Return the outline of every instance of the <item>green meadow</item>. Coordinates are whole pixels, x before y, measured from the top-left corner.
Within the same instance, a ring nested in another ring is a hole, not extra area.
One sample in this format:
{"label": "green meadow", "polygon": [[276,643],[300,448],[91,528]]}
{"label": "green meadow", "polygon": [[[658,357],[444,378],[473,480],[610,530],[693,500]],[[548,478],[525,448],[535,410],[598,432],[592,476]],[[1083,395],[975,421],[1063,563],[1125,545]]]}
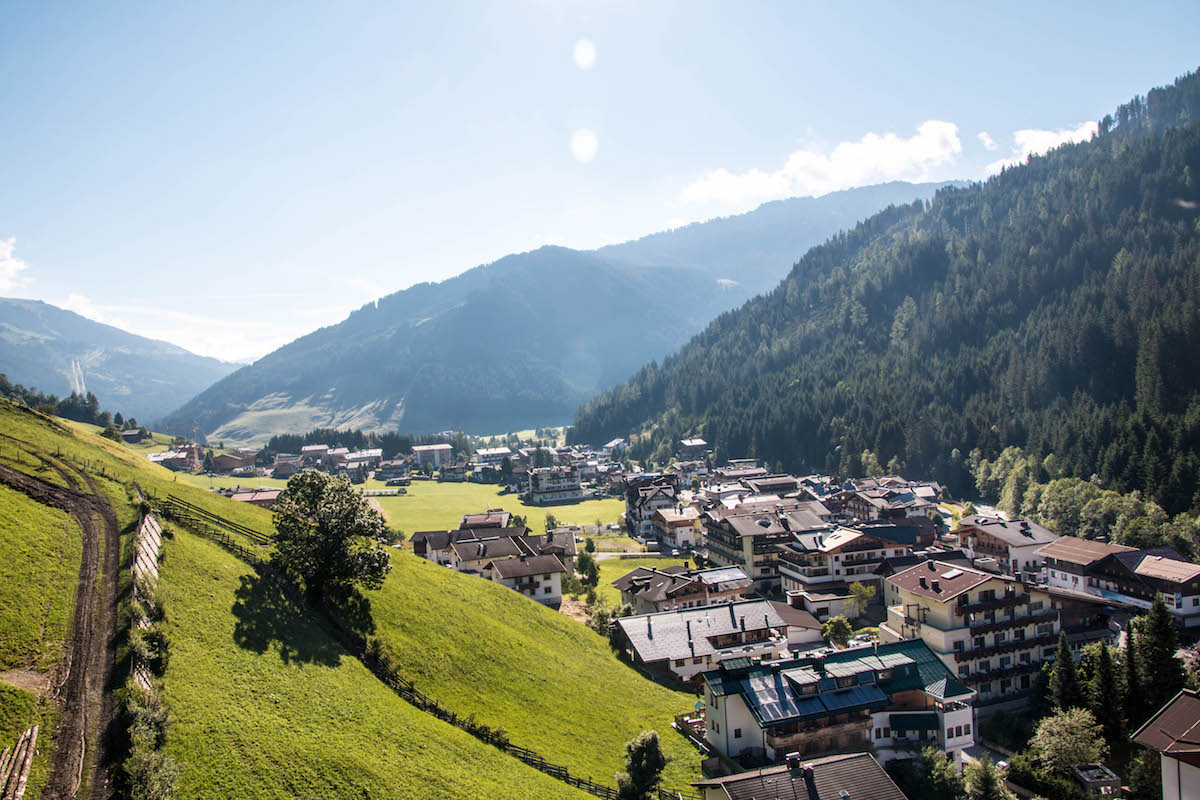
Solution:
{"label": "green meadow", "polygon": [[614,774],[623,768],[624,744],[644,730],[657,730],[672,761],[663,777],[667,787],[684,788],[699,777],[699,753],[670,726],[675,715],[691,710],[697,698],[651,682],[615,657],[606,639],[572,619],[500,585],[440,567],[406,552],[395,552],[392,558],[393,570],[382,590],[368,593],[378,638],[408,679],[448,708],[463,714],[475,713],[484,724],[505,727],[514,743],[534,749],[550,760],[569,767],[572,773],[614,786]]}

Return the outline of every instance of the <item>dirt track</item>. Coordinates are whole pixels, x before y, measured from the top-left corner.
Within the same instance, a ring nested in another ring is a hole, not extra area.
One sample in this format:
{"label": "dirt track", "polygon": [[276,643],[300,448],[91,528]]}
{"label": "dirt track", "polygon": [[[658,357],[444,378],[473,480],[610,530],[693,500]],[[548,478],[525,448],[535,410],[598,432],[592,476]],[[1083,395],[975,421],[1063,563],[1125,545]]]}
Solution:
{"label": "dirt track", "polygon": [[107,798],[110,792],[107,739],[115,713],[110,683],[115,662],[116,594],[119,564],[120,531],[113,509],[88,475],[68,463],[66,469],[47,458],[42,458],[76,489],[57,486],[0,464],[0,482],[23,493],[38,503],[67,511],[77,520],[83,533],[82,556],[62,682],[53,690],[60,709],[52,760],[42,798]]}

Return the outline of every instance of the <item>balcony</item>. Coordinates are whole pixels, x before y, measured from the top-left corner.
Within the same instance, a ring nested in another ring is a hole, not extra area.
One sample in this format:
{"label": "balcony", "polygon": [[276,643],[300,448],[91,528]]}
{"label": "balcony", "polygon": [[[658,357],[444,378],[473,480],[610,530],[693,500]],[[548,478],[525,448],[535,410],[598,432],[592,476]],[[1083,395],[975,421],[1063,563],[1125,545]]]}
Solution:
{"label": "balcony", "polygon": [[953,652],[956,663],[997,656],[1022,650],[1043,648],[1052,645],[1057,642],[1057,634],[1049,634],[1020,641],[1013,640],[997,646],[976,648],[963,652]]}
{"label": "balcony", "polygon": [[995,599],[955,606],[955,614],[967,614],[999,609],[1029,603],[1031,597],[1027,594],[1014,594],[1012,595],[1003,595]]}
{"label": "balcony", "polygon": [[827,740],[837,736],[857,735],[861,740],[870,729],[870,715],[844,723],[829,725],[821,724],[820,720],[805,724],[805,728],[789,733],[782,733],[771,730],[766,731],[766,742],[768,746],[778,752],[798,751],[808,753],[833,749],[833,743]]}
{"label": "balcony", "polygon": [[1059,615],[1057,609],[1036,614],[1019,615],[1009,619],[998,620],[969,625],[969,628],[972,636],[982,635],[1015,627],[1024,627],[1029,625],[1057,620]]}
{"label": "balcony", "polygon": [[1008,678],[1019,677],[1023,675],[1036,673],[1041,670],[1042,662],[1021,663],[986,671],[977,671],[965,677],[960,676],[959,680],[970,685],[974,685],[988,681],[996,681]]}

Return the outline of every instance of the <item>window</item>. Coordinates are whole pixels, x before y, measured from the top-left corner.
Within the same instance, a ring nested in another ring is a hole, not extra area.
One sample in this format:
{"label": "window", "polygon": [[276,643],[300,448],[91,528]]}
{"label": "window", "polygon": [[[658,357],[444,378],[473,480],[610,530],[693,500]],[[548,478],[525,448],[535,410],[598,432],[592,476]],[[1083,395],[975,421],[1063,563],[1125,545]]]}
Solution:
{"label": "window", "polygon": [[984,637],[982,636],[978,636],[974,638],[974,649],[981,649],[985,646]]}
{"label": "window", "polygon": [[994,641],[996,646],[1002,645],[1006,640],[1006,632],[997,632],[994,636]]}
{"label": "window", "polygon": [[1195,607],[1200,606],[1200,597],[1193,597],[1192,602],[1192,606]]}
{"label": "window", "polygon": [[955,727],[955,732],[954,734],[955,738],[963,736],[963,725],[959,725]]}
{"label": "window", "polygon": [[692,664],[695,665],[700,664],[704,661],[703,660],[702,658],[693,658],[692,660]]}
{"label": "window", "polygon": [[734,731],[733,735],[735,739],[743,737],[742,736],[742,729],[738,728],[735,728]]}
{"label": "window", "polygon": [[1021,678],[1021,690],[1029,689],[1031,684],[1031,680],[1029,675],[1023,675]]}
{"label": "window", "polygon": [[883,730],[883,737],[886,738],[890,738],[891,736],[891,732],[889,727],[884,727]]}
{"label": "window", "polygon": [[1019,663],[1024,664],[1029,664],[1031,660],[1030,652],[1022,652],[1019,656]]}
{"label": "window", "polygon": [[1005,669],[1011,666],[1011,656],[1002,656],[1000,659],[1000,669]]}
{"label": "window", "polygon": [[1002,694],[1011,691],[1011,680],[1006,678],[1001,680],[1000,686],[1000,690]]}
{"label": "window", "polygon": [[546,586],[543,590],[544,594],[548,595],[552,593],[552,587],[550,586]]}
{"label": "window", "polygon": [[991,694],[991,682],[986,682],[981,684],[980,685],[979,690],[981,694]]}
{"label": "window", "polygon": [[965,643],[962,639],[953,643],[953,652],[963,652],[965,648]]}
{"label": "window", "polygon": [[1014,640],[1018,642],[1023,642],[1026,637],[1025,629],[1021,628],[1014,631]]}
{"label": "window", "polygon": [[714,721],[714,730],[716,733],[720,733],[720,728],[719,721]]}
{"label": "window", "polygon": [[882,738],[882,729],[877,727],[876,729],[875,727],[875,739],[878,739],[877,740]]}
{"label": "window", "polygon": [[971,735],[971,724],[964,724],[963,729],[963,735],[967,736]]}
{"label": "window", "polygon": [[965,665],[959,665],[958,671],[959,677],[968,677],[970,672],[969,666]]}
{"label": "window", "polygon": [[679,667],[685,666],[684,665],[687,659],[678,659],[674,661],[674,666]]}

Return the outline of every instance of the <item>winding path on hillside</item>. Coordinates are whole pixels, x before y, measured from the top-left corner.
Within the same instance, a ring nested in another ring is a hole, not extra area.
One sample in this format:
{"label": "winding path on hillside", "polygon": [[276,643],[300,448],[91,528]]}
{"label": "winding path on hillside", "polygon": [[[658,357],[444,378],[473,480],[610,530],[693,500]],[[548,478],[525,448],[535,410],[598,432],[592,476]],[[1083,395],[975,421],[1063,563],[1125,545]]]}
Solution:
{"label": "winding path on hillside", "polygon": [[72,513],[83,533],[82,554],[63,678],[56,690],[60,714],[55,734],[55,745],[42,798],[61,800],[79,797],[106,798],[110,793],[107,738],[116,711],[109,684],[115,664],[116,592],[118,581],[120,533],[114,510],[88,474],[67,462],[67,470],[48,458],[44,458],[73,488],[58,486],[0,464],[0,482],[40,503]]}

